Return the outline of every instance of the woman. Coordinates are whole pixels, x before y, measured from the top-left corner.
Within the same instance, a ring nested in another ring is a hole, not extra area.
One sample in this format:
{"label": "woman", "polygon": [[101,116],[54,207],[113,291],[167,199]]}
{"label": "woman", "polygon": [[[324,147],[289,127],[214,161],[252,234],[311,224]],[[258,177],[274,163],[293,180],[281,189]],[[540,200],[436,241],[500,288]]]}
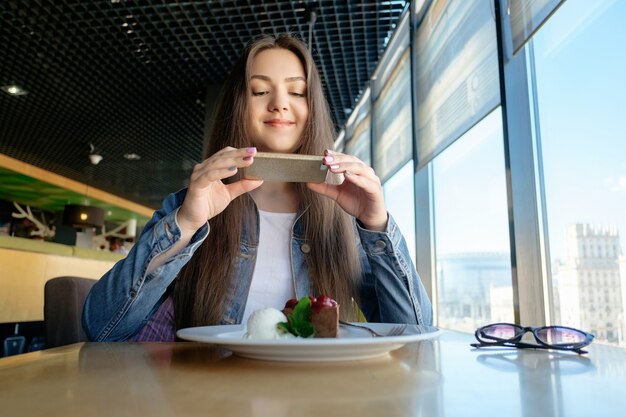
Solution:
{"label": "woman", "polygon": [[[305,44],[284,34],[276,38],[265,36],[250,44],[238,61],[225,84],[204,161],[194,167],[188,188],[166,198],[127,257],[115,265],[91,290],[83,310],[83,326],[89,338],[95,341],[141,340],[174,340],[175,329],[202,325],[242,323],[255,308],[268,307],[282,308],[286,299],[326,293],[340,302],[343,319],[355,318],[358,308],[369,321],[431,324],[432,318],[431,305],[408,254],[406,244],[396,224],[386,211],[380,181],[372,169],[353,156],[332,152],[334,131],[316,67]],[[253,163],[256,151],[324,155],[324,163],[331,172],[345,178],[341,185],[267,182],[243,179],[239,171]]]}

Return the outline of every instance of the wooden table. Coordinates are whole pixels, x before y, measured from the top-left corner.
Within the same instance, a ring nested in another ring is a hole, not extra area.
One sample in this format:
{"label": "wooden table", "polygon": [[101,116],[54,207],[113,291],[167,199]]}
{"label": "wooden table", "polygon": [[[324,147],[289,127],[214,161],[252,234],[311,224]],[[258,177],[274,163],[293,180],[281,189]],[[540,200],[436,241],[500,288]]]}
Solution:
{"label": "wooden table", "polygon": [[542,416],[626,416],[626,350],[594,344],[588,356],[532,350],[486,349],[477,350],[470,347],[471,335],[446,331],[438,339],[413,343],[381,359],[330,364],[301,364],[265,362],[239,358],[212,346],[193,343],[92,343],[80,344],[0,359],[0,415],[9,417],[46,416],[124,416],[143,417],[166,416],[311,416],[320,417],[343,416]]}

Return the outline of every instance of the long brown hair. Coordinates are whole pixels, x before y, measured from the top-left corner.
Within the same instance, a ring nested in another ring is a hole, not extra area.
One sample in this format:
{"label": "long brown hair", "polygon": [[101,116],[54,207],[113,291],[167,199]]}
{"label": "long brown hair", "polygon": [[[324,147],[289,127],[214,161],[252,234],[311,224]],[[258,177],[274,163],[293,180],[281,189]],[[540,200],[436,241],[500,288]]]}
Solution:
{"label": "long brown hair", "polygon": [[[216,324],[221,320],[231,297],[232,278],[233,264],[239,255],[244,222],[252,230],[256,230],[254,201],[245,194],[231,202],[224,211],[209,221],[210,227],[209,235],[177,277],[174,293],[175,319],[177,328]],[[250,43],[236,63],[222,89],[222,96],[218,106],[205,158],[227,146],[239,148],[251,146],[246,130],[247,103],[249,92],[249,70],[253,60],[261,51],[271,48],[282,48],[293,52],[300,60],[304,68],[307,82],[307,94],[309,114],[297,153],[315,155],[321,155],[325,149],[332,149],[335,134],[327,102],[323,94],[320,77],[311,55],[304,43],[288,34],[275,37],[265,35]],[[296,184],[296,191],[299,196],[299,212],[305,211],[300,220],[304,226],[304,235],[311,248],[306,258],[313,294],[326,294],[339,301],[343,318],[352,318],[355,314],[353,300],[357,298],[355,291],[356,285],[361,276],[361,267],[355,243],[355,233],[352,218],[331,200],[312,192],[303,184]],[[232,182],[241,178],[236,176],[223,181]]]}

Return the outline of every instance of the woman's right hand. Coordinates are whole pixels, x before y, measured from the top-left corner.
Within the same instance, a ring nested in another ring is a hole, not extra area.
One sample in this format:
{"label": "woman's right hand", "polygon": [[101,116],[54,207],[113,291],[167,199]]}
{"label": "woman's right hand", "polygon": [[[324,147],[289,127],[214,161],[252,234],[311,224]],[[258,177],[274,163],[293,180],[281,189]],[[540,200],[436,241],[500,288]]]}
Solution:
{"label": "woman's right hand", "polygon": [[231,147],[226,147],[211,156],[201,163],[194,166],[186,196],[177,216],[177,221],[183,235],[193,234],[209,220],[224,210],[235,198],[260,186],[264,181],[243,179],[230,184],[224,184],[221,180],[231,177],[237,173],[238,169],[251,165],[256,151],[255,147],[238,149]]}

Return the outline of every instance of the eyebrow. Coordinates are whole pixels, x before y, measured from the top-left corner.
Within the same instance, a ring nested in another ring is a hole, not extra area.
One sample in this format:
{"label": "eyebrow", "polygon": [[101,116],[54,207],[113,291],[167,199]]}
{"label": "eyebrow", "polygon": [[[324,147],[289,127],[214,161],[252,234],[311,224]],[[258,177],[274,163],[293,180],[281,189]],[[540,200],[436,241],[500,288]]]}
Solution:
{"label": "eyebrow", "polygon": [[[287,82],[292,82],[301,81],[306,82],[306,78],[299,76],[295,76],[297,77],[289,77],[285,78],[286,83]],[[263,75],[253,75],[252,74],[251,79],[258,79],[270,82],[272,81],[271,78]]]}

